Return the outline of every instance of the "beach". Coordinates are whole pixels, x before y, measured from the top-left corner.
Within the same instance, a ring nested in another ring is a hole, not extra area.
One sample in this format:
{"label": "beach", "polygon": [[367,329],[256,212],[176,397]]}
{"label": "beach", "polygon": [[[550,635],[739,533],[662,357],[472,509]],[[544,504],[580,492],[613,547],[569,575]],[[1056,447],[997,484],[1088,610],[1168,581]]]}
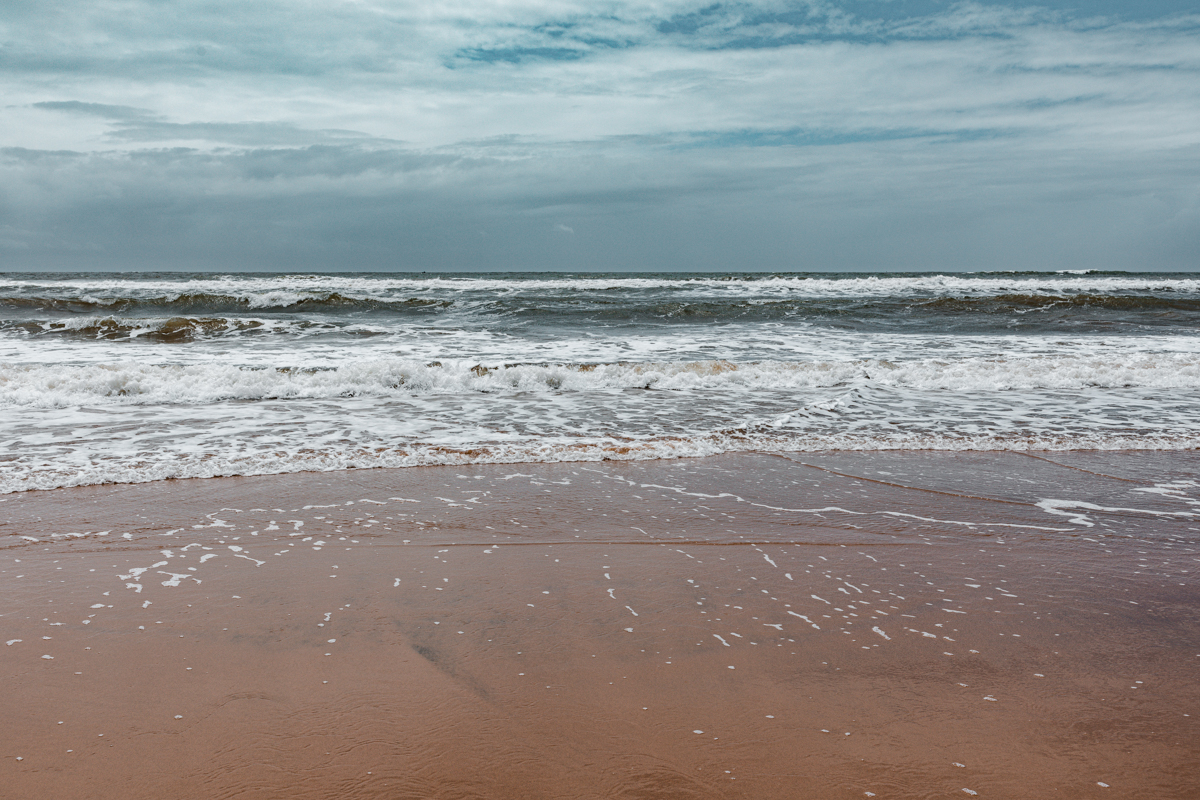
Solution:
{"label": "beach", "polygon": [[0,772],[5,797],[686,798],[1193,797],[1200,772],[1200,594],[1196,589],[1199,461],[1194,452],[842,452],[729,453],[695,460],[460,465],[167,481],[18,493],[0,496],[0,615],[4,632]]}
{"label": "beach", "polygon": [[814,0],[543,2],[0,1],[0,8],[0,722],[1,800],[1200,800],[1200,8],[1196,1]]}

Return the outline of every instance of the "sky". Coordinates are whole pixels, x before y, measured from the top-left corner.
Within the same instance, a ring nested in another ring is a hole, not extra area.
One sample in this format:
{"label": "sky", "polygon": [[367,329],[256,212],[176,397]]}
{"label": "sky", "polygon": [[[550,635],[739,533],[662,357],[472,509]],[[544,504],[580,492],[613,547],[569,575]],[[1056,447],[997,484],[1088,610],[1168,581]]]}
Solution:
{"label": "sky", "polygon": [[5,0],[0,6],[0,270],[563,270],[868,271],[1058,269],[1200,270],[1200,0],[1098,0],[1039,4],[921,0],[694,2],[687,0],[345,0]]}

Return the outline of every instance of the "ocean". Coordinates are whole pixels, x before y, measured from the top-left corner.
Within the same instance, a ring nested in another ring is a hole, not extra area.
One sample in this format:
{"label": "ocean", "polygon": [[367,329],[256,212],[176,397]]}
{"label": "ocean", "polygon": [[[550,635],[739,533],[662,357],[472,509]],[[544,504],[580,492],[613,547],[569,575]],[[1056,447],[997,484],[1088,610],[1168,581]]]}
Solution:
{"label": "ocean", "polygon": [[1185,450],[1200,447],[1200,281],[1195,273],[1008,273],[384,274],[0,273],[0,493],[104,483],[138,483],[165,479],[447,464],[667,459],[740,451],[919,450]]}

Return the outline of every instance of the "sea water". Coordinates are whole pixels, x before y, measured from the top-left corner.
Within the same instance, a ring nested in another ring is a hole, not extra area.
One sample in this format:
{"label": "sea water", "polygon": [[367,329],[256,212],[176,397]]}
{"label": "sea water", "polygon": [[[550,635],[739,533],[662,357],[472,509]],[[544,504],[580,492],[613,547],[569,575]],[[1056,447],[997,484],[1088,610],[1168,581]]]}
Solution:
{"label": "sea water", "polygon": [[439,464],[696,457],[732,451],[1190,449],[1200,446],[1200,281],[1195,273],[1011,273],[956,274],[411,274],[0,273],[0,492],[113,482]]}

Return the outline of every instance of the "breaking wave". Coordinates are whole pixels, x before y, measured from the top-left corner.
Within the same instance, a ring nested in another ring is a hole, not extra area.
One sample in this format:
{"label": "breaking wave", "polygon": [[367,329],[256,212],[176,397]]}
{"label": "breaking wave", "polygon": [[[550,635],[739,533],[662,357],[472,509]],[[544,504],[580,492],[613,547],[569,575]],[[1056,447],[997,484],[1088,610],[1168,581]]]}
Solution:
{"label": "breaking wave", "polygon": [[500,276],[480,275],[427,277],[392,275],[247,275],[157,277],[138,275],[111,278],[98,276],[54,279],[0,276],[0,291],[7,295],[0,303],[16,307],[27,301],[37,306],[58,303],[67,311],[92,305],[138,302],[215,307],[284,308],[307,302],[332,306],[375,301],[417,302],[434,293],[446,301],[470,292],[502,297],[516,293],[562,293],[569,294],[665,292],[715,298],[743,296],[786,296],[798,298],[917,297],[1023,295],[1055,295],[1200,294],[1200,278],[1143,274],[1065,274],[992,273],[979,275],[950,274],[834,276],[811,275],[655,276]]}
{"label": "breaking wave", "polygon": [[1105,388],[1200,389],[1200,357],[1191,353],[1119,357],[1049,356],[1045,357],[929,359],[897,362],[886,360],[830,361],[763,361],[744,363],[721,361],[485,365],[466,361],[425,363],[407,359],[356,360],[334,368],[316,369],[300,367],[253,368],[217,363],[173,366],[126,362],[86,365],[0,365],[0,406],[63,407],[84,404],[204,404],[226,400],[311,399],[366,396],[393,397],[436,394],[473,395],[488,393],[602,392],[620,390],[736,390],[745,391],[800,390],[845,386],[874,385],[925,390],[980,391]]}
{"label": "breaking wave", "polygon": [[540,440],[467,446],[416,442],[402,447],[354,447],[341,449],[269,448],[254,452],[214,454],[164,453],[156,457],[114,458],[91,462],[26,465],[0,465],[0,494],[112,483],[140,483],[178,479],[268,475],[361,469],[480,464],[627,461],[692,458],[742,452],[816,452],[838,450],[1038,451],[1191,449],[1200,446],[1200,436],[1190,434],[1069,436],[1050,433],[1031,435],[953,435],[900,432],[888,435],[858,433],[774,435],[733,430],[698,435],[624,439],[596,437],[588,441]]}
{"label": "breaking wave", "polygon": [[118,314],[153,313],[187,314],[192,313],[216,314],[250,311],[297,311],[304,312],[381,311],[406,312],[449,307],[454,301],[429,298],[352,297],[335,291],[310,293],[281,290],[252,291],[240,293],[181,292],[162,295],[136,296],[136,292],[146,293],[147,288],[160,289],[140,283],[108,288],[121,290],[107,296],[97,287],[80,296],[17,295],[0,297],[0,309],[44,311],[66,313]]}

